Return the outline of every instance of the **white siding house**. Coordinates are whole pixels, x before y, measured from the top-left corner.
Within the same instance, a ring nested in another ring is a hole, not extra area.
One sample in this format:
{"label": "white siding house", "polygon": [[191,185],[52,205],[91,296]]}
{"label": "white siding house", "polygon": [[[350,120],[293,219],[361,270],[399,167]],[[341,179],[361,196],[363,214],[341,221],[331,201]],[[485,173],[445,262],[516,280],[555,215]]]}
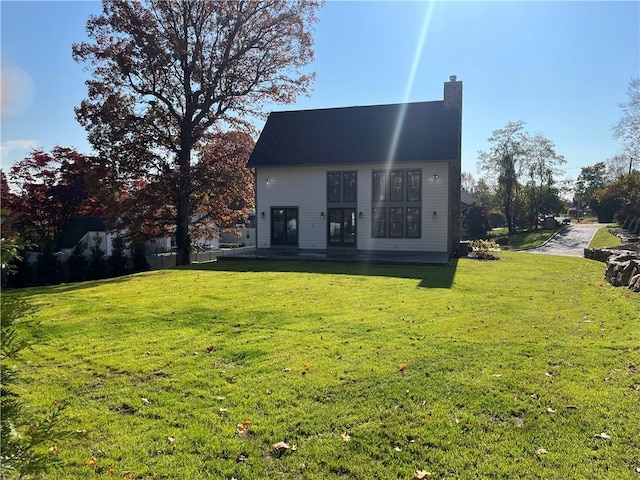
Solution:
{"label": "white siding house", "polygon": [[256,245],[258,249],[282,249],[306,251],[447,253],[453,256],[460,239],[461,114],[462,84],[453,77],[445,85],[444,101],[271,113],[249,161],[256,172]]}

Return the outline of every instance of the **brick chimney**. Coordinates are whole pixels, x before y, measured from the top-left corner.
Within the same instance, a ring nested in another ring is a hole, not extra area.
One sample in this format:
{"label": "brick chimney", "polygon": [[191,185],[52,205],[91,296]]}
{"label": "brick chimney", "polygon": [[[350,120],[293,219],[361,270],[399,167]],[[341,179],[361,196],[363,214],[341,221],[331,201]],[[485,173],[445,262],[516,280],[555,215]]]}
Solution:
{"label": "brick chimney", "polygon": [[462,81],[457,81],[457,77],[454,75],[450,75],[450,81],[444,83],[444,109],[451,109],[458,108],[461,113],[462,107]]}
{"label": "brick chimney", "polygon": [[443,106],[444,110],[458,110],[457,135],[457,152],[455,158],[450,159],[449,168],[450,183],[449,202],[449,209],[450,213],[448,238],[449,236],[449,249],[450,255],[457,255],[461,238],[461,156],[462,122],[462,82],[457,80],[456,75],[451,75],[448,82],[444,82],[444,97]]}

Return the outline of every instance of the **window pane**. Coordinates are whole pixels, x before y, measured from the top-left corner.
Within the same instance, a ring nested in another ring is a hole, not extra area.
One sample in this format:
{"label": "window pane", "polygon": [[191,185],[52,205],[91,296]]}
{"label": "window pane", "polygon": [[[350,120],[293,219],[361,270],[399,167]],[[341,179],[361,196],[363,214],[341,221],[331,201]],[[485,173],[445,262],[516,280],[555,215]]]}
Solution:
{"label": "window pane", "polygon": [[397,202],[403,201],[403,171],[391,171],[390,174],[390,190],[389,194],[390,198],[390,201]]}
{"label": "window pane", "polygon": [[356,202],[356,172],[344,172],[342,180],[343,182],[343,202]]}
{"label": "window pane", "polygon": [[386,172],[382,171],[373,171],[373,184],[372,201],[377,202],[386,201]]}
{"label": "window pane", "polygon": [[408,170],[407,173],[407,201],[412,202],[417,202],[421,200],[421,170]]}
{"label": "window pane", "polygon": [[288,245],[293,245],[297,244],[297,209],[287,209],[286,214],[286,241]]}
{"label": "window pane", "polygon": [[335,244],[341,243],[341,209],[329,209],[328,213],[329,219],[329,242]]}
{"label": "window pane", "polygon": [[355,244],[355,226],[356,218],[354,209],[343,209],[343,242],[346,244]]}
{"label": "window pane", "polygon": [[327,173],[327,202],[340,202],[340,173]]}
{"label": "window pane", "polygon": [[372,237],[382,238],[386,237],[386,209],[374,207],[372,213]]}
{"label": "window pane", "polygon": [[421,208],[413,207],[408,207],[406,210],[406,238],[421,238]]}
{"label": "window pane", "polygon": [[403,215],[402,208],[389,208],[390,225],[389,232],[389,236],[393,238],[399,238],[403,237]]}

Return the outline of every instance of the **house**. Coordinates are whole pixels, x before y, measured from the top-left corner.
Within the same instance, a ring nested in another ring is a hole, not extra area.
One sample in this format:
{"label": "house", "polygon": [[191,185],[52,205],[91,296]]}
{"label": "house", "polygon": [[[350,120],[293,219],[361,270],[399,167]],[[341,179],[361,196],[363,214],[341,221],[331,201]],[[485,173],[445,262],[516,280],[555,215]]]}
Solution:
{"label": "house", "polygon": [[435,253],[445,260],[456,252],[460,238],[460,183],[461,167],[462,83],[453,76],[444,85],[444,100],[427,102],[278,112],[271,112],[247,164],[256,170],[256,245],[258,249],[283,249],[307,251]]}
{"label": "house", "polygon": [[248,216],[246,225],[237,225],[232,229],[228,231],[223,229],[220,233],[220,245],[225,246],[255,246],[256,242],[255,240],[256,224],[255,211]]}
{"label": "house", "polygon": [[117,232],[112,231],[108,226],[110,219],[103,217],[79,217],[71,220],[56,241],[57,248],[61,251],[63,258],[69,257],[78,244],[81,246],[82,254],[86,256],[90,256],[91,248],[98,245],[100,249],[104,251],[106,256],[111,256],[113,249],[113,239],[117,236]]}

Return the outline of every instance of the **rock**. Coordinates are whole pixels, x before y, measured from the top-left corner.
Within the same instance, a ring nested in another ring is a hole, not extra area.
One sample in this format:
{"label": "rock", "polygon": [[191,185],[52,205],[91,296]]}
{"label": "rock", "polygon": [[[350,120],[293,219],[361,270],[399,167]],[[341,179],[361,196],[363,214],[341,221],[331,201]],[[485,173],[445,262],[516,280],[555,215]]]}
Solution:
{"label": "rock", "polygon": [[637,278],[640,274],[640,254],[636,252],[626,251],[614,255],[610,255],[607,260],[607,268],[605,274],[605,278],[612,286],[623,286],[628,287],[634,291],[640,291],[635,289],[635,285],[640,282]]}

